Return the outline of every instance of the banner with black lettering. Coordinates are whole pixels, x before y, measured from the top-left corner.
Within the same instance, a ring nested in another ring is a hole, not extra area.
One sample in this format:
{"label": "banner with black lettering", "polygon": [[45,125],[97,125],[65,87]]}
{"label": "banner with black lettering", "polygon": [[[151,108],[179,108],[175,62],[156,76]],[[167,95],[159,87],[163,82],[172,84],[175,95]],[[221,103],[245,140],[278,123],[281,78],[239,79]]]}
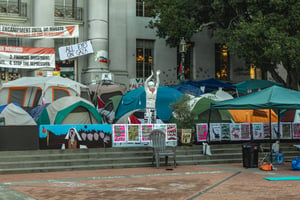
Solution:
{"label": "banner with black lettering", "polygon": [[39,38],[78,38],[79,36],[79,29],[78,25],[74,25],[56,26],[35,27],[22,27],[18,26],[0,25],[0,37],[19,37],[34,38],[38,39]]}
{"label": "banner with black lettering", "polygon": [[27,69],[48,68],[55,68],[55,52],[54,48],[46,48],[28,47],[6,46],[1,46],[0,44],[0,67],[9,68],[20,68]]}
{"label": "banner with black lettering", "polygon": [[89,54],[94,52],[93,49],[91,42],[92,41],[86,41],[72,45],[59,47],[59,52],[60,60],[65,60],[81,56]]}

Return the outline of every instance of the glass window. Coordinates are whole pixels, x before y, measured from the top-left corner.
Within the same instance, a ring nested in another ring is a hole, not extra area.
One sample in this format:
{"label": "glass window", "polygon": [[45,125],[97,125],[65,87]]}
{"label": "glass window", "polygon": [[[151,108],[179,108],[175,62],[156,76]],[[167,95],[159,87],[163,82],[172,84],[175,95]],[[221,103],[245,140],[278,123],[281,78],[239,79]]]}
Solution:
{"label": "glass window", "polygon": [[0,12],[3,13],[12,13],[19,14],[20,10],[21,0],[0,0]]}
{"label": "glass window", "polygon": [[151,71],[153,68],[153,57],[154,41],[152,40],[137,40],[136,43],[136,77],[139,78],[145,78],[151,75]]}
{"label": "glass window", "polygon": [[54,88],[52,89],[53,93],[53,97],[52,101],[54,101],[62,97],[69,96],[71,96],[70,92],[66,89],[64,88]]}
{"label": "glass window", "polygon": [[9,96],[8,103],[16,103],[20,105],[20,106],[24,106],[24,102],[27,89],[25,88],[20,88],[14,89],[16,88],[10,88],[9,91]]}
{"label": "glass window", "polygon": [[217,79],[222,80],[229,81],[230,79],[230,60],[229,53],[227,48],[226,45],[220,44],[216,44],[215,47],[215,75]]}
{"label": "glass window", "polygon": [[144,17],[148,17],[150,16],[149,13],[149,8],[147,8],[147,6],[145,4],[144,0],[136,0],[136,16]]}
{"label": "glass window", "polygon": [[73,18],[75,17],[74,13],[76,9],[77,5],[75,4],[77,4],[76,0],[55,0],[55,17],[62,17]]}

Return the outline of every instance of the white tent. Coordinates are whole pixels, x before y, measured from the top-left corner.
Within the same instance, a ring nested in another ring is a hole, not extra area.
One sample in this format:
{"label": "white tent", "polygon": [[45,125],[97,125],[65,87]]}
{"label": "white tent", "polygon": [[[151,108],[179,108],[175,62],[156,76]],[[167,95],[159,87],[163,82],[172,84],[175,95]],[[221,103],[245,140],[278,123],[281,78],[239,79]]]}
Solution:
{"label": "white tent", "polygon": [[5,107],[0,114],[0,118],[1,117],[5,118],[5,125],[37,125],[33,118],[23,109],[20,107],[12,103],[9,104],[5,106]]}
{"label": "white tent", "polygon": [[24,107],[31,108],[44,103],[50,103],[54,101],[59,98],[66,96],[81,96],[87,98],[89,97],[89,91],[88,87],[80,83],[67,78],[63,78],[58,76],[51,76],[47,77],[23,77],[13,81],[8,82],[3,84],[0,90],[0,104],[17,103]]}

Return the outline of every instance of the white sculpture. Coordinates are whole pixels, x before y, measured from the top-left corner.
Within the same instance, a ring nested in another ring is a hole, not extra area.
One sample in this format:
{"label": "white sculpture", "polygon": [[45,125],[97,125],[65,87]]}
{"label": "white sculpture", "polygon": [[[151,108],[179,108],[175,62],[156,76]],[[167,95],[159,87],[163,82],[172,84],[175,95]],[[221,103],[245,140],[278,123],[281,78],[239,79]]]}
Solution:
{"label": "white sculpture", "polygon": [[151,75],[147,78],[144,84],[144,87],[146,95],[146,111],[144,117],[144,119],[145,123],[149,124],[156,123],[156,102],[157,92],[159,85],[159,77],[160,71],[159,69],[156,73],[156,79],[155,84],[152,80],[151,82],[151,78],[153,77],[153,71],[151,71]]}
{"label": "white sculpture", "polygon": [[153,77],[153,71],[151,71],[151,75],[146,79],[144,89],[145,87],[146,97],[146,108],[153,109],[155,109],[156,100],[157,92],[159,85],[159,77],[160,71],[159,69],[156,73],[156,82],[154,82],[149,80]]}

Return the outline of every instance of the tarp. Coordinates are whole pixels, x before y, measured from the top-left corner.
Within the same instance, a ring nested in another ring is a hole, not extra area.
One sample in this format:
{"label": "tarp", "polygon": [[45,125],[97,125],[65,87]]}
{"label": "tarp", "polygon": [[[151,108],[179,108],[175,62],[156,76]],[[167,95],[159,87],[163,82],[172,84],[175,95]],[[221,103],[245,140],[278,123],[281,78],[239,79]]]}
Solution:
{"label": "tarp", "polygon": [[[250,109],[252,110],[228,110],[236,123],[267,123],[270,121],[269,114],[269,110],[267,109],[260,109],[256,110]],[[272,109],[271,111],[271,122],[278,122],[278,118],[276,114]]]}
{"label": "tarp", "polygon": [[122,116],[122,117],[115,122],[117,124],[129,124],[129,117],[131,116],[136,112],[144,112],[144,109],[137,109],[130,111]]}
{"label": "tarp", "polygon": [[72,96],[63,97],[53,102],[43,110],[37,120],[37,124],[70,124],[101,124],[101,117],[97,110],[92,103],[80,97]]}
{"label": "tarp", "polygon": [[254,79],[249,79],[247,80],[233,85],[235,85],[236,86],[238,93],[245,94],[253,92],[267,88],[275,85],[279,86],[283,86],[283,84],[271,81],[266,80]]}
{"label": "tarp", "polygon": [[115,119],[115,113],[117,109],[122,98],[122,96],[121,95],[117,95],[110,98],[109,99],[106,103],[103,108],[101,108],[98,110],[102,118],[104,124],[105,123],[112,123]]}
{"label": "tarp", "polygon": [[93,99],[91,100],[95,101],[97,96],[101,99],[100,100],[104,103],[104,105],[108,102],[109,98],[110,98],[117,95],[121,95],[121,96],[125,93],[125,89],[122,85],[116,84],[106,84],[101,83],[97,84],[93,84],[88,86],[90,90],[93,95]]}
{"label": "tarp", "polygon": [[211,109],[271,109],[275,110],[284,109],[300,109],[300,92],[278,86],[272,86],[265,89],[254,93],[233,99],[223,101],[219,102],[215,102],[211,104]]}
{"label": "tarp", "polygon": [[[172,114],[172,110],[171,108],[173,103],[178,100],[182,97],[183,93],[177,90],[170,87],[163,86],[159,86],[157,93],[156,104],[157,113],[157,117],[162,120],[168,120],[171,118]],[[130,111],[137,109],[144,109],[146,104],[146,94],[144,88],[145,87],[141,87],[124,94],[123,96],[120,103],[118,108],[116,111],[116,119],[118,119],[122,117],[122,116]]]}
{"label": "tarp", "polygon": [[283,122],[290,122],[299,123],[300,121],[300,110],[286,110],[280,114],[281,118],[280,121]]}
{"label": "tarp", "polygon": [[197,81],[195,81],[189,80],[184,83],[187,84],[192,85],[199,88],[205,86],[205,93],[210,92],[216,90],[218,90],[220,88],[232,89],[235,90],[236,88],[236,86],[230,83],[227,83],[219,80],[217,79],[211,78],[209,79]]}
{"label": "tarp", "polygon": [[48,77],[23,77],[16,80],[7,82],[3,84],[0,90],[0,104],[17,103],[23,107],[27,107],[31,108],[44,103],[50,103],[61,97],[66,96],[83,96],[87,97],[90,95],[84,94],[88,92],[88,87],[78,82],[72,80],[68,78],[64,78],[57,76],[50,76]]}
{"label": "tarp", "polygon": [[0,117],[4,117],[5,119],[5,125],[8,126],[13,125],[15,126],[20,125],[18,126],[27,125],[37,125],[33,118],[22,108],[13,103],[9,103],[11,104],[2,105],[1,108],[1,110]]}
{"label": "tarp", "polygon": [[181,92],[184,93],[189,94],[195,96],[200,96],[203,92],[202,93],[199,87],[192,86],[194,85],[184,84],[178,84],[171,87],[175,89],[176,89]]}

